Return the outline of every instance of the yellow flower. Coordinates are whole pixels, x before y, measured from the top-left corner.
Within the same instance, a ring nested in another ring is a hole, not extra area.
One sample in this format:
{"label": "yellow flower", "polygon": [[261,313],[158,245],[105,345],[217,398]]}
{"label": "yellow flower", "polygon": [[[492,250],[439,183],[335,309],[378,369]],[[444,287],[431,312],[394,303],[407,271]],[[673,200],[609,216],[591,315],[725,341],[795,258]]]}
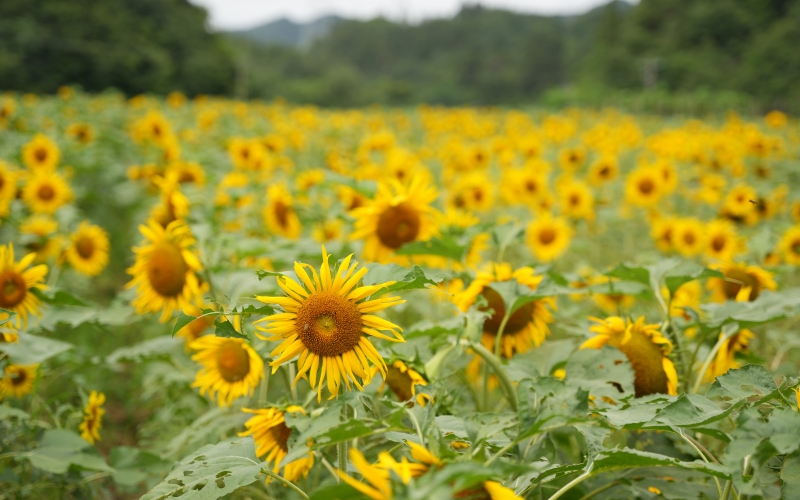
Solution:
{"label": "yellow flower", "polygon": [[786,126],[788,122],[788,118],[786,114],[780,111],[776,110],[772,110],[766,115],[764,119],[766,123],[769,127],[777,129],[782,128]]}
{"label": "yellow flower", "polygon": [[196,274],[202,268],[199,259],[193,248],[195,241],[188,226],[182,221],[173,221],[165,229],[155,221],[149,220],[147,225],[140,225],[139,230],[145,238],[145,245],[133,249],[136,256],[135,264],[126,271],[133,276],[132,280],[127,284],[127,288],[136,288],[137,296],[132,303],[138,315],[150,312],[161,312],[160,322],[166,322],[174,312],[198,301],[202,292],[200,282]]}
{"label": "yellow flower", "polygon": [[[635,305],[636,301],[635,296],[619,293],[592,293],[592,301],[607,314],[622,314],[623,311],[628,311]],[[607,283],[613,286],[613,282],[617,281],[616,279],[603,276],[598,276],[590,280],[592,284],[603,284]]]}
{"label": "yellow flower", "polygon": [[777,250],[788,264],[800,265],[800,225],[796,225],[786,230],[781,238],[777,246]]}
{"label": "yellow flower", "polygon": [[107,264],[109,256],[109,242],[107,233],[101,227],[83,221],[75,232],[70,237],[70,243],[65,250],[66,258],[70,265],[80,272],[89,276],[94,276],[100,273],[104,269]]}
{"label": "yellow flower", "polygon": [[312,235],[315,240],[320,243],[324,243],[337,240],[340,238],[344,224],[342,220],[337,218],[338,219],[328,219],[315,226],[312,231]]}
{"label": "yellow flower", "polygon": [[21,398],[31,393],[33,390],[39,364],[25,365],[16,365],[8,363],[5,367],[5,376],[0,379],[0,400],[9,397]]}
{"label": "yellow flower", "polygon": [[561,256],[568,249],[571,239],[572,233],[572,229],[564,219],[560,217],[553,217],[550,213],[545,212],[528,224],[526,234],[526,240],[530,249],[538,260],[542,262],[549,262]]}
{"label": "yellow flower", "polygon": [[775,290],[777,285],[773,278],[773,274],[757,266],[740,263],[726,262],[714,267],[724,274],[725,278],[710,278],[707,282],[707,288],[712,291],[711,301],[724,302],[728,300],[745,301],[755,301],[763,290]]}
{"label": "yellow flower", "polygon": [[89,123],[74,123],[67,126],[66,133],[82,144],[88,144],[92,142],[95,136],[94,128]]}
{"label": "yellow flower", "polygon": [[485,491],[489,494],[490,500],[523,500],[522,497],[516,495],[513,490],[510,489],[495,481],[485,481],[483,484]]}
{"label": "yellow flower", "polygon": [[704,254],[707,258],[723,261],[730,261],[739,253],[745,250],[745,244],[743,239],[738,236],[735,226],[731,222],[726,220],[716,219],[707,224],[705,230],[705,238],[707,243]]}
{"label": "yellow flower", "polygon": [[[402,360],[398,360],[387,367],[387,375],[385,380],[379,391],[383,389],[383,385],[388,385],[392,392],[397,396],[400,401],[408,401],[415,400],[417,404],[424,407],[426,403],[431,398],[426,394],[416,394],[416,386],[427,386],[427,382],[421,374],[407,365]],[[373,374],[380,370],[375,365],[372,369]]]}
{"label": "yellow flower", "polygon": [[545,171],[539,169],[529,168],[522,168],[509,170],[503,174],[502,192],[504,197],[509,203],[527,205],[535,202],[545,195],[549,190],[547,176]]}
{"label": "yellow flower", "polygon": [[609,345],[618,349],[627,357],[634,371],[634,384],[636,398],[656,393],[677,395],[677,373],[671,360],[667,357],[672,349],[672,343],[658,331],[658,324],[644,324],[645,318],[641,317],[634,322],[616,316],[605,319],[589,318],[598,324],[589,329],[597,335],[585,341],[580,348],[598,349],[605,345]]}
{"label": "yellow flower", "polygon": [[[490,209],[494,206],[494,196],[493,181],[487,177],[486,173],[482,172],[473,172],[461,175],[453,182],[448,193],[447,205],[449,207],[461,210],[480,211],[486,211]],[[429,203],[433,201],[437,196],[431,196]],[[431,194],[435,194],[435,190],[430,187]]]}
{"label": "yellow flower", "polygon": [[44,284],[44,278],[48,271],[48,267],[43,264],[28,268],[35,258],[36,253],[29,253],[18,262],[15,261],[13,243],[0,246],[0,307],[16,313],[8,323],[16,329],[27,326],[29,315],[36,316],[41,316],[40,306],[41,301],[30,291],[34,289],[44,290],[48,289]]}
{"label": "yellow flower", "polygon": [[677,221],[672,237],[672,242],[676,251],[682,255],[688,257],[697,255],[703,251],[706,247],[707,235],[704,225],[701,221],[695,218],[684,218]]}
{"label": "yellow flower", "polygon": [[[277,474],[281,467],[281,463],[288,453],[288,440],[293,430],[286,425],[284,416],[288,413],[301,413],[305,415],[305,411],[299,406],[291,405],[282,411],[277,408],[253,409],[244,408],[243,411],[254,415],[245,423],[246,431],[239,433],[239,436],[252,436],[255,442],[257,455],[268,463],[272,462],[273,466],[272,471]],[[307,457],[297,459],[285,465],[282,477],[291,482],[295,482],[302,477],[307,477],[314,463],[314,455],[310,451]]]}
{"label": "yellow flower", "polygon": [[156,111],[149,111],[145,116],[133,123],[131,135],[137,142],[148,141],[162,147],[174,140],[174,135],[170,123],[163,115]]}
{"label": "yellow flower", "polygon": [[[352,262],[352,254],[346,257],[332,275],[328,260],[329,256],[323,246],[322,251],[323,262],[319,274],[309,265],[295,262],[294,270],[303,285],[285,276],[278,277],[277,284],[286,293],[286,297],[258,296],[258,300],[264,303],[280,305],[284,311],[256,321],[256,329],[270,335],[265,337],[256,331],[257,337],[270,341],[283,341],[271,352],[271,356],[279,356],[270,363],[273,373],[283,364],[298,356],[298,373],[294,383],[308,376],[311,387],[316,389],[320,400],[324,381],[327,376],[327,386],[332,398],[339,393],[342,379],[349,390],[351,380],[359,390],[364,390],[358,379],[369,381],[369,362],[378,366],[385,380],[387,375],[385,361],[369,341],[367,335],[394,342],[404,342],[400,327],[373,314],[380,310],[405,302],[398,297],[363,300],[394,282],[368,286],[355,287],[367,272],[366,267],[356,271],[358,262]],[[313,280],[309,276],[305,269],[310,269]],[[388,330],[392,337],[380,332]],[[260,326],[260,322],[267,322],[267,326]]]}
{"label": "yellow flower", "polygon": [[568,148],[560,150],[558,155],[559,163],[563,170],[570,172],[574,172],[582,166],[586,159],[586,152],[584,148],[580,147],[576,147],[574,148]]}
{"label": "yellow flower", "polygon": [[218,400],[219,407],[229,407],[234,399],[244,396],[251,396],[255,388],[264,375],[264,363],[258,353],[243,340],[236,338],[225,338],[212,335],[207,335],[199,338],[188,345],[191,349],[197,351],[191,358],[204,366],[197,374],[192,387],[200,389],[200,396],[207,394],[212,401]]}
{"label": "yellow flower", "polygon": [[632,205],[642,207],[652,207],[660,200],[663,194],[663,173],[656,169],[651,167],[639,167],[627,176],[625,184],[625,200]]}
{"label": "yellow flower", "polygon": [[169,164],[165,171],[165,176],[170,180],[182,184],[194,184],[200,186],[205,185],[206,178],[204,169],[198,162],[174,161]]}
{"label": "yellow flower", "polygon": [[102,417],[106,411],[100,407],[105,404],[106,398],[104,394],[96,391],[91,391],[88,402],[84,409],[84,417],[82,422],[79,427],[81,433],[81,437],[92,444],[100,440],[99,430],[102,428]]}
{"label": "yellow flower", "polygon": [[437,190],[418,177],[414,177],[407,186],[393,179],[379,185],[374,199],[368,202],[366,206],[353,210],[352,215],[356,218],[354,232],[349,239],[354,240],[365,239],[364,247],[362,252],[365,259],[380,262],[387,262],[393,260],[404,262],[409,259],[394,255],[394,251],[403,245],[415,241],[425,241],[438,234],[440,213],[430,205],[438,196]]}
{"label": "yellow flower", "polygon": [[[717,377],[732,369],[740,368],[740,364],[735,359],[735,353],[746,351],[749,345],[750,340],[756,336],[748,329],[743,329],[730,337],[722,343],[714,359],[709,366],[704,376],[704,382],[711,382]],[[720,340],[724,334],[720,333]]]}
{"label": "yellow flower", "polygon": [[592,185],[597,186],[615,180],[619,174],[619,163],[615,157],[608,156],[602,157],[591,164],[589,168],[588,177],[589,181]]}
{"label": "yellow flower", "polygon": [[[675,292],[670,303],[670,315],[674,317],[682,317],[688,321],[691,318],[684,308],[689,308],[699,312],[702,295],[702,287],[699,281],[691,281],[681,285]],[[665,286],[661,293],[667,298],[669,298],[669,291]]]}
{"label": "yellow flower", "polygon": [[34,172],[27,177],[26,184],[22,191],[22,196],[23,200],[30,208],[34,212],[52,214],[69,201],[72,197],[72,192],[66,180],[59,174],[53,171],[43,170],[39,170]]}
{"label": "yellow flower", "polygon": [[281,184],[273,184],[268,187],[267,192],[268,203],[263,212],[265,223],[269,231],[290,239],[296,239],[300,236],[302,229],[300,221],[294,209],[293,204],[292,197],[287,188]]}
{"label": "yellow flower", "polygon": [[13,201],[17,193],[17,181],[18,175],[5,161],[0,161],[0,218],[8,215],[11,202]]}
{"label": "yellow flower", "polygon": [[228,147],[228,152],[234,164],[235,168],[243,170],[250,170],[254,171],[261,170],[270,165],[267,159],[267,154],[261,142],[258,138],[247,139],[239,138],[232,138]]}
{"label": "yellow flower", "polygon": [[753,214],[756,210],[754,205],[751,201],[758,201],[758,194],[752,187],[745,185],[739,185],[729,191],[723,202],[722,211],[734,217],[744,219],[749,215]]}
{"label": "yellow flower", "polygon": [[[367,484],[357,481],[345,473],[345,471],[338,470],[337,473],[341,479],[361,493],[373,500],[390,500],[393,498],[390,479],[390,471],[384,468],[370,464],[359,450],[355,448],[350,448],[349,453],[350,461],[368,482]],[[381,452],[381,455],[388,454],[387,452]]]}
{"label": "yellow flower", "polygon": [[563,215],[577,219],[593,220],[595,216],[594,209],[594,196],[589,186],[583,182],[572,180],[568,180],[567,182],[559,183],[557,187],[559,198],[559,206]]}
{"label": "yellow flower", "polygon": [[32,140],[23,146],[22,157],[24,164],[33,171],[54,171],[60,160],[60,150],[54,141],[42,134],[37,134]]}
{"label": "yellow flower", "polygon": [[679,219],[672,217],[661,217],[654,220],[651,225],[651,235],[654,240],[656,245],[660,251],[667,253],[675,250],[673,241],[679,221]]}

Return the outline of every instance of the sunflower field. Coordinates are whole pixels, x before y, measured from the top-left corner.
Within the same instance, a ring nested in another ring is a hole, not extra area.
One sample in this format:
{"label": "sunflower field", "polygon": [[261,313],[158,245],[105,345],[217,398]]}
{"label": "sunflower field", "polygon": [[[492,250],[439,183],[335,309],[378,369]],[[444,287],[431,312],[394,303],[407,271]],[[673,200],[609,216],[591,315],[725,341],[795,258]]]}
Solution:
{"label": "sunflower field", "polygon": [[709,116],[702,119],[626,114],[614,109],[380,108],[341,110],[171,94],[166,98],[83,93],[64,86],[56,96],[0,94],[0,499],[420,499],[800,499],[800,414],[798,406],[800,330],[800,123],[775,110],[764,117]]}

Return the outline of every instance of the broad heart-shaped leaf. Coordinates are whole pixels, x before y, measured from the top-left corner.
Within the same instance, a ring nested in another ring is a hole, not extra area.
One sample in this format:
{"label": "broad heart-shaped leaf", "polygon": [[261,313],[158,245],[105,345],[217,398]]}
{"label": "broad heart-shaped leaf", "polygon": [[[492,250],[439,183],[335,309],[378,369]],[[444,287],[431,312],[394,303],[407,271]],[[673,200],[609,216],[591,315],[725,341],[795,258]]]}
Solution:
{"label": "broad heart-shaped leaf", "polygon": [[214,323],[215,328],[216,326],[215,335],[219,337],[231,338],[230,337],[236,338],[247,339],[247,336],[243,333],[237,331],[233,324],[229,321],[221,321],[218,317]]}
{"label": "broad heart-shaped leaf", "polygon": [[754,397],[761,399],[770,398],[779,390],[771,374],[761,365],[749,364],[737,369],[733,369],[718,377],[706,393],[706,398],[721,397],[733,403]]}
{"label": "broad heart-shaped leaf", "polygon": [[55,306],[67,306],[88,307],[88,304],[66,291],[58,289],[51,289],[46,292],[33,287],[30,292],[32,293],[43,302]]}
{"label": "broad heart-shaped leaf", "polygon": [[18,335],[18,342],[14,343],[0,343],[0,352],[6,353],[13,362],[17,364],[37,364],[73,348],[72,344],[44,337],[30,335],[21,331]]}
{"label": "broad heart-shaped leaf", "polygon": [[[601,349],[586,349],[577,351],[569,358],[565,367],[566,373],[565,383],[570,386],[577,387],[587,391],[598,400],[605,396],[615,401],[635,393],[633,381],[634,373],[625,355],[619,350],[609,346],[605,346]],[[595,404],[602,404],[596,400]]]}
{"label": "broad heart-shaped leaf", "polygon": [[168,355],[179,352],[182,348],[183,340],[169,336],[161,336],[130,346],[122,347],[115,350],[105,358],[108,363],[115,364],[121,361],[140,361],[144,359]]}
{"label": "broad heart-shaped leaf", "polygon": [[666,272],[664,279],[665,283],[670,293],[670,296],[673,296],[676,290],[685,283],[696,280],[700,280],[715,277],[721,278],[725,276],[721,272],[707,268],[691,261],[685,261]]}
{"label": "broad heart-shaped leaf", "polygon": [[89,443],[73,432],[61,429],[46,430],[39,446],[33,450],[26,453],[25,457],[29,460],[32,466],[50,473],[63,474],[67,472],[71,466],[97,471],[114,472],[113,468],[107,465],[101,456],[97,455],[94,450],[83,452],[88,448],[92,448]]}
{"label": "broad heart-shaped leaf", "polygon": [[643,266],[637,266],[629,264],[620,263],[604,275],[617,278],[621,280],[637,282],[649,287],[650,285],[650,270]]}
{"label": "broad heart-shaped leaf", "polygon": [[724,409],[705,397],[695,394],[684,394],[661,410],[657,415],[643,426],[643,428],[654,428],[685,427],[689,428],[702,426],[725,418],[745,402],[740,400]]}
{"label": "broad heart-shaped leaf", "polygon": [[161,453],[162,457],[176,459],[188,451],[195,449],[199,446],[214,442],[221,435],[229,434],[242,426],[250,416],[237,409],[227,408],[212,408],[193,422],[165,445]]}
{"label": "broad heart-shaped leaf", "polygon": [[418,266],[407,268],[394,264],[387,265],[368,265],[369,272],[364,277],[363,281],[364,285],[374,285],[393,281],[394,283],[375,292],[372,296],[374,298],[387,293],[397,291],[427,288],[427,284],[435,286],[443,280],[443,276],[426,273],[423,269]]}
{"label": "broad heart-shaped leaf", "polygon": [[116,446],[111,450],[110,459],[110,463],[114,467],[115,471],[112,475],[113,480],[118,484],[126,486],[135,486],[150,477],[158,475],[162,476],[172,469],[172,463],[163,460],[155,454],[147,451],[136,448],[124,446]]}
{"label": "broad heart-shaped leaf", "polygon": [[652,420],[657,413],[674,401],[674,397],[661,394],[656,394],[638,398],[630,398],[625,401],[624,404],[614,408],[608,408],[598,412],[613,426],[628,429],[639,429],[644,424]]}
{"label": "broad heart-shaped leaf", "polygon": [[427,241],[419,241],[405,244],[394,252],[399,255],[431,255],[443,257],[460,262],[468,246],[461,243],[451,236],[446,236],[439,238],[433,238]]}
{"label": "broad heart-shaped leaf", "polygon": [[782,481],[782,499],[788,500],[800,490],[800,453],[796,452],[785,457],[780,474],[780,478]]}
{"label": "broad heart-shaped leaf", "polygon": [[749,302],[739,302],[731,301],[721,304],[709,304],[701,306],[709,318],[706,322],[707,326],[713,328],[718,328],[725,324],[736,322],[742,328],[747,328],[800,315],[800,288],[786,289],[779,292],[763,291],[755,301]]}
{"label": "broad heart-shaped leaf", "polygon": [[166,478],[149,492],[140,498],[142,500],[161,500],[176,497],[185,500],[213,500],[221,497],[255,481],[262,468],[268,466],[256,456],[253,438],[249,436],[244,438],[240,438],[224,441],[218,444],[206,446],[180,461]]}

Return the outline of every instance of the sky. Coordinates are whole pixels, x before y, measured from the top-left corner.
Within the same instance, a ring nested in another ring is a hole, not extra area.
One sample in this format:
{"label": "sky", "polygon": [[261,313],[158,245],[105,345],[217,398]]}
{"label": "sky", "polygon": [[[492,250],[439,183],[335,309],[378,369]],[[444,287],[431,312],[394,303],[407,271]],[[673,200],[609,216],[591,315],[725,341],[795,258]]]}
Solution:
{"label": "sky", "polygon": [[[285,17],[297,22],[307,22],[329,14],[336,14],[346,18],[369,19],[381,16],[396,20],[415,22],[428,18],[449,17],[457,13],[463,4],[475,4],[476,0],[274,0],[189,0],[193,4],[205,7],[209,11],[211,28],[217,30],[234,30],[247,29],[274,20]],[[583,13],[596,6],[607,3],[611,0],[481,0],[480,5],[537,14],[572,14]]]}

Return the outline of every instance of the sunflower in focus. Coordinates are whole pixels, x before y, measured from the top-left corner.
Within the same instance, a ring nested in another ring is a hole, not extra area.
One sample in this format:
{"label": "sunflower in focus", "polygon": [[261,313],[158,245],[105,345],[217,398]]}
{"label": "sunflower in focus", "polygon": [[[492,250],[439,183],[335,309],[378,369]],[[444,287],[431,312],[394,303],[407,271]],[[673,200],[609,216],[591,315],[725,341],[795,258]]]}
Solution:
{"label": "sunflower in focus", "polygon": [[[453,297],[453,302],[461,311],[466,312],[476,301],[479,294],[488,304],[479,308],[484,311],[493,310],[492,315],[485,320],[483,326],[482,344],[493,353],[497,335],[506,313],[506,305],[501,296],[491,285],[495,283],[513,280],[535,291],[543,277],[535,274],[533,268],[525,267],[514,270],[507,263],[491,264],[490,270],[480,272],[467,288]],[[502,334],[500,353],[507,358],[511,358],[514,353],[523,353],[541,345],[550,332],[548,325],[554,321],[551,310],[556,308],[555,298],[549,297],[529,302],[510,315]]]}
{"label": "sunflower in focus", "polygon": [[700,254],[707,246],[707,234],[704,223],[696,218],[682,218],[676,224],[672,239],[673,245],[676,251],[682,255],[688,257],[694,256]]}
{"label": "sunflower in focus", "polygon": [[100,440],[99,432],[102,427],[102,416],[106,413],[102,406],[106,401],[105,395],[96,391],[91,391],[88,402],[84,409],[84,416],[79,428],[81,432],[81,437],[92,444]]}
{"label": "sunflower in focus", "polygon": [[707,224],[705,231],[706,247],[703,254],[708,258],[720,261],[730,261],[738,254],[745,250],[745,241],[737,234],[735,226],[729,220],[715,219]]}
{"label": "sunflower in focus", "polygon": [[[288,453],[288,441],[292,431],[285,423],[285,414],[301,413],[305,415],[303,407],[292,405],[283,410],[276,408],[254,409],[243,408],[243,411],[254,415],[245,422],[246,431],[239,433],[239,436],[252,436],[256,446],[256,454],[266,462],[273,464],[272,471],[277,474],[281,467],[281,463]],[[295,482],[302,477],[307,477],[314,463],[314,454],[310,451],[307,457],[300,458],[285,465],[282,477],[291,482]]]}
{"label": "sunflower in focus", "polygon": [[66,180],[59,174],[53,171],[43,170],[33,172],[33,173],[27,177],[26,184],[22,191],[22,199],[30,208],[34,213],[40,213],[53,214],[62,206],[72,199],[72,192]]}
{"label": "sunflower in focus", "polygon": [[22,153],[22,158],[25,165],[33,171],[54,171],[60,160],[60,150],[54,141],[42,134],[37,134],[32,140],[23,146]]}
{"label": "sunflower in focus", "polygon": [[30,291],[34,289],[44,290],[48,289],[44,284],[44,278],[48,271],[47,265],[41,264],[33,267],[29,267],[36,257],[36,253],[29,253],[18,262],[15,261],[13,243],[0,246],[0,307],[16,313],[8,323],[16,329],[27,326],[29,315],[36,316],[41,316],[40,306],[41,301]]}
{"label": "sunflower in focus", "polygon": [[201,270],[201,264],[194,249],[195,241],[188,226],[181,220],[171,222],[165,229],[154,220],[149,220],[147,225],[140,225],[139,230],[145,238],[145,242],[142,246],[132,249],[136,255],[135,264],[126,271],[134,277],[125,287],[137,289],[137,296],[132,303],[138,315],[150,312],[161,312],[160,322],[166,322],[174,312],[198,301],[202,292],[201,285],[196,273]]}
{"label": "sunflower in focus", "polygon": [[273,184],[268,187],[267,193],[268,203],[263,212],[264,219],[268,230],[273,233],[280,235],[289,239],[295,239],[300,236],[302,229],[300,221],[295,211],[293,204],[292,196],[286,187],[281,184]]}
{"label": "sunflower in focus", "polygon": [[107,233],[101,227],[83,221],[78,228],[70,237],[70,242],[65,251],[66,258],[70,265],[79,272],[89,276],[94,276],[100,273],[108,263],[109,253],[109,241]]}
{"label": "sunflower in focus", "polygon": [[589,329],[597,334],[585,341],[580,348],[598,349],[605,345],[609,345],[618,349],[627,357],[634,371],[634,385],[636,397],[659,393],[677,395],[677,373],[671,360],[667,357],[672,350],[672,343],[660,333],[657,324],[644,324],[644,317],[640,317],[634,322],[616,316],[605,319],[589,318],[598,324]]}
{"label": "sunflower in focus", "polygon": [[544,262],[549,262],[561,256],[569,247],[572,235],[572,229],[566,221],[560,217],[553,217],[549,212],[545,212],[528,224],[526,232],[526,240],[531,250],[539,261]]}
{"label": "sunflower in focus", "polygon": [[436,189],[426,183],[419,177],[414,177],[407,186],[393,179],[379,185],[374,198],[366,206],[352,210],[352,215],[356,218],[354,232],[349,239],[353,240],[364,239],[363,255],[365,259],[378,262],[408,259],[395,257],[393,252],[403,245],[415,241],[426,241],[439,233],[440,212],[431,206],[438,196]]}
{"label": "sunflower in focus", "polygon": [[217,401],[221,408],[230,407],[234,399],[244,396],[251,396],[264,374],[264,365],[263,361],[256,351],[242,339],[218,337],[214,335],[205,335],[190,343],[189,347],[196,352],[191,358],[204,366],[197,374],[192,387],[199,388],[201,397],[207,393],[211,401]]}
{"label": "sunflower in focus", "polygon": [[[709,366],[704,376],[703,382],[710,382],[732,369],[740,368],[740,364],[735,359],[736,352],[743,352],[747,351],[751,339],[756,336],[748,329],[742,329],[730,337],[721,344],[714,359]],[[720,339],[722,339],[724,334],[720,333]]]}
{"label": "sunflower in focus", "polygon": [[0,400],[10,396],[19,399],[29,394],[33,391],[39,365],[38,364],[26,365],[16,365],[8,363],[5,367],[5,373],[4,377],[0,378]]}
{"label": "sunflower in focus", "polygon": [[795,225],[787,230],[783,235],[777,245],[777,251],[787,263],[795,265],[800,265],[800,225]]}
{"label": "sunflower in focus", "polygon": [[718,302],[724,302],[728,300],[745,301],[753,301],[757,299],[763,290],[775,290],[777,286],[772,273],[754,265],[748,265],[741,263],[726,262],[715,267],[724,274],[724,278],[710,278],[707,282],[707,287],[712,293],[711,300]]}
{"label": "sunflower in focus", "polygon": [[[277,358],[270,363],[273,373],[282,365],[297,356],[298,373],[294,383],[301,378],[308,378],[312,389],[316,389],[320,400],[324,381],[327,376],[327,386],[332,398],[339,393],[342,380],[350,391],[352,382],[360,390],[364,389],[358,379],[368,382],[371,377],[369,363],[377,365],[385,381],[387,370],[384,360],[366,336],[371,336],[394,342],[404,342],[400,327],[371,313],[406,302],[398,297],[363,300],[394,282],[355,287],[367,272],[366,267],[356,271],[358,263],[352,261],[352,254],[346,257],[332,275],[327,251],[322,247],[322,263],[319,274],[309,265],[295,262],[294,270],[302,285],[284,275],[277,278],[277,284],[286,293],[285,297],[258,296],[258,300],[266,304],[278,304],[284,311],[254,322],[258,330],[267,334],[255,333],[260,339],[283,342],[270,353]],[[308,274],[306,269],[310,269],[313,279]]]}

